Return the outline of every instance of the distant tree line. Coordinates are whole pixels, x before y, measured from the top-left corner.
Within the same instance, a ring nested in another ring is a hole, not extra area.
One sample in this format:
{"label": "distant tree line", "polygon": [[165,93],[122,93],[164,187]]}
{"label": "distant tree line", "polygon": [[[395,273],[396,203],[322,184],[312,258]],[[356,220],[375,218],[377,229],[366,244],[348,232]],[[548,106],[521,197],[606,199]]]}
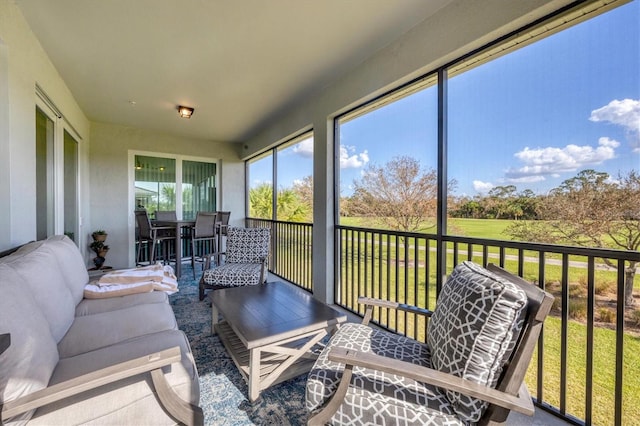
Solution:
{"label": "distant tree line", "polygon": [[[276,206],[277,220],[292,222],[307,222],[309,223],[313,221],[313,180],[312,176],[306,176],[301,180],[294,183],[292,187],[288,188],[280,188],[277,193]],[[273,219],[273,185],[269,183],[263,183],[250,189],[249,194],[249,214],[251,218]]]}
{"label": "distant tree line", "polygon": [[538,211],[544,195],[537,195],[532,191],[528,189],[518,192],[516,186],[512,185],[505,186],[497,186],[493,188],[485,195],[477,195],[473,197],[464,196],[452,199],[449,206],[449,216],[456,218],[497,219],[528,220],[535,220],[539,218]]}
{"label": "distant tree line", "polygon": [[[493,187],[487,194],[470,197],[452,197],[448,198],[449,216],[456,218],[497,219],[514,221],[506,229],[506,234],[514,240],[599,248],[610,248],[634,251],[640,250],[640,174],[634,170],[613,179],[609,174],[592,170],[584,170],[541,196],[529,190],[518,191],[515,185]],[[404,156],[394,158],[382,166],[369,164],[358,179],[354,180],[352,196],[341,197],[340,212],[341,216],[359,217],[384,229],[412,232],[424,232],[434,228],[437,214],[438,177],[435,170],[422,168],[417,159]],[[277,220],[296,222],[313,222],[313,182],[310,175],[289,188],[279,188],[277,196]],[[269,183],[250,189],[250,217],[273,219],[273,188]],[[633,282],[639,261],[632,261],[627,264],[625,282],[625,298],[628,305],[633,305]],[[452,193],[456,186],[456,181],[447,182],[448,193]]]}

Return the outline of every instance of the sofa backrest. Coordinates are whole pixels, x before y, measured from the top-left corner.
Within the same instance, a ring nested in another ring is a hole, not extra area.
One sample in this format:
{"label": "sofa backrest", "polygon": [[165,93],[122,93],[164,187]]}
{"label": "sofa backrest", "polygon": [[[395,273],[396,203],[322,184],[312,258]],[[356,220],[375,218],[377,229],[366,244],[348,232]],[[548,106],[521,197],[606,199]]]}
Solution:
{"label": "sofa backrest", "polygon": [[[31,291],[13,266],[4,261],[0,265],[0,334],[11,333],[11,344],[7,350],[0,355],[0,404],[46,387],[59,360],[57,345],[47,324],[48,320],[43,314]],[[32,411],[11,420],[11,424],[21,424],[32,416]],[[2,419],[4,423],[8,419]]]}
{"label": "sofa backrest", "polygon": [[46,320],[52,336],[57,343],[62,339],[73,322],[75,314],[75,307],[78,302],[71,292],[65,275],[59,263],[59,253],[56,253],[57,246],[63,242],[58,242],[49,244],[46,240],[26,244],[14,253],[0,260],[0,264],[12,269],[16,274],[11,278],[15,283],[16,279],[20,285],[28,288],[40,311]]}
{"label": "sofa backrest", "polygon": [[73,241],[64,235],[55,235],[45,240],[44,247],[52,250],[53,253],[56,258],[65,279],[65,283],[70,291],[74,301],[74,305],[79,304],[83,299],[83,293],[85,287],[89,281],[88,271],[84,260],[78,248]]}

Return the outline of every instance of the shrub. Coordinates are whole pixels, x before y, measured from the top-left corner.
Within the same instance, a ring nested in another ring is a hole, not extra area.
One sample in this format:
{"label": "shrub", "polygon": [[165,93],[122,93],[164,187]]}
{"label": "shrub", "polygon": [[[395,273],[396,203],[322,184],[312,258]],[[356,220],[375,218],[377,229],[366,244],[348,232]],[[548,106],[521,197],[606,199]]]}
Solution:
{"label": "shrub", "polygon": [[615,288],[615,282],[607,280],[599,280],[595,282],[595,293],[599,295],[610,293],[613,291],[611,290]]}
{"label": "shrub", "polygon": [[577,298],[574,300],[569,300],[569,317],[573,319],[579,320],[583,320],[586,318],[587,308],[586,303],[586,299],[581,298]]}
{"label": "shrub", "polygon": [[640,309],[636,309],[631,313],[630,320],[631,324],[637,327],[640,327]]}
{"label": "shrub", "polygon": [[577,298],[585,297],[587,294],[587,288],[586,284],[578,283],[572,283],[574,284],[569,284],[568,293],[570,297],[579,297]]}
{"label": "shrub", "polygon": [[615,311],[612,310],[607,308],[599,308],[597,312],[598,312],[598,316],[601,322],[608,323],[615,323],[616,319],[616,315]]}

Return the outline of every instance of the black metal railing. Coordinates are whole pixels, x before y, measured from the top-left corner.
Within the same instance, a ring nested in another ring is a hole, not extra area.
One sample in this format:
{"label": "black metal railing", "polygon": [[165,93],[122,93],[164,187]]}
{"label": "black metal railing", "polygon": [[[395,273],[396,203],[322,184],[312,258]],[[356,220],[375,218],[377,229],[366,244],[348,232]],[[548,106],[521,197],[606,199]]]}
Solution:
{"label": "black metal railing", "polygon": [[276,221],[266,219],[246,218],[246,227],[262,227],[271,228],[271,250],[269,262],[269,271],[308,291],[313,292],[312,277],[312,237],[313,225],[309,223],[304,223]]}
{"label": "black metal railing", "polygon": [[[336,226],[336,271],[335,304],[361,316],[364,308],[356,303],[359,296],[376,297],[433,309],[444,277],[461,261],[470,260],[485,266],[489,263],[495,263],[554,294],[556,298],[552,314],[547,320],[526,379],[538,406],[574,424],[631,424],[640,418],[639,383],[640,320],[625,321],[626,313],[624,293],[626,266],[640,260],[639,252],[572,247],[450,236],[439,238],[435,235],[341,226]],[[427,322],[408,313],[387,309],[376,309],[373,320],[380,326],[425,342]]]}

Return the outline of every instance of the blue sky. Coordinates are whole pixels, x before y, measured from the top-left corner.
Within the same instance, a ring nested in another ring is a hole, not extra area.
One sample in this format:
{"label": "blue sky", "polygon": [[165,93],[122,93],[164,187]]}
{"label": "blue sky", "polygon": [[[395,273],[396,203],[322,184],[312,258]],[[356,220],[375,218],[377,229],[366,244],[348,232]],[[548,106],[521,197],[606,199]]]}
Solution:
{"label": "blue sky", "polygon": [[[448,178],[457,180],[456,195],[484,194],[497,185],[515,185],[519,190],[530,189],[537,193],[544,193],[586,168],[607,172],[615,178],[618,174],[640,169],[640,13],[639,0],[631,3],[453,77],[449,79]],[[437,107],[436,88],[432,87],[341,125],[341,195],[349,195],[352,181],[360,177],[368,164],[382,165],[395,156],[408,155],[418,159],[425,169],[436,168]],[[281,152],[278,157],[278,185],[287,187],[312,172],[312,143],[310,139]],[[251,185],[271,180],[269,160],[251,166]]]}

